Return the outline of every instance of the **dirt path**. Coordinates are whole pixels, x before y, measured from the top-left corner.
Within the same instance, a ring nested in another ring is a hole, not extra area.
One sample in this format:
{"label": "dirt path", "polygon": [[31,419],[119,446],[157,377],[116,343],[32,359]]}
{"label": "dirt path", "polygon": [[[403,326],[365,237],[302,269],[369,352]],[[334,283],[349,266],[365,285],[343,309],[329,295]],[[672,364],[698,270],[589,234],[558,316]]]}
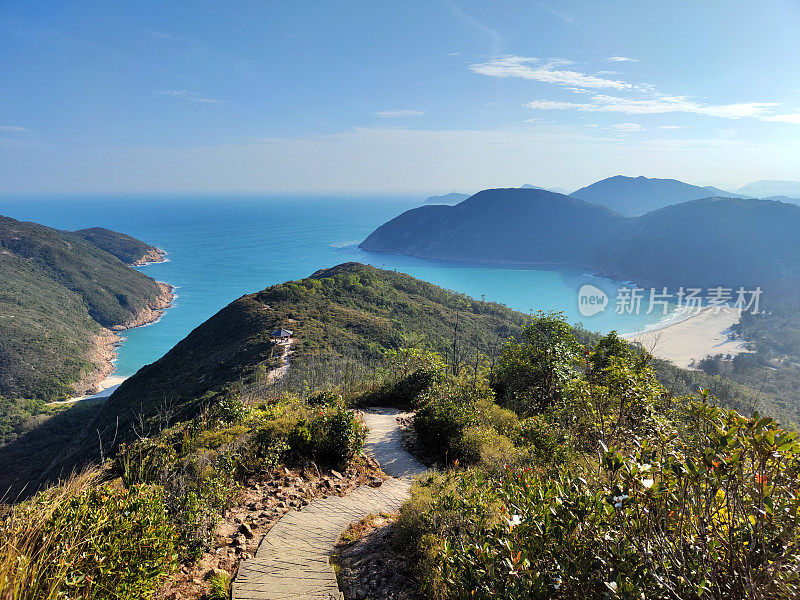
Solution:
{"label": "dirt path", "polygon": [[290,365],[290,358],[294,351],[294,338],[288,338],[287,342],[280,342],[279,345],[283,346],[283,352],[281,356],[281,366],[271,370],[267,375],[267,382],[271,383],[285,376],[289,369]]}
{"label": "dirt path", "polygon": [[397,420],[398,411],[391,409],[374,409],[364,414],[364,419],[369,431],[364,451],[379,461],[385,473],[392,476],[376,488],[364,484],[346,497],[336,496],[315,500],[300,511],[288,513],[275,524],[263,539],[254,558],[242,562],[233,586],[233,600],[267,600],[342,599],[335,573],[329,561],[336,542],[348,525],[369,515],[384,512],[396,512],[409,495],[413,477],[426,469],[403,449],[401,432]]}

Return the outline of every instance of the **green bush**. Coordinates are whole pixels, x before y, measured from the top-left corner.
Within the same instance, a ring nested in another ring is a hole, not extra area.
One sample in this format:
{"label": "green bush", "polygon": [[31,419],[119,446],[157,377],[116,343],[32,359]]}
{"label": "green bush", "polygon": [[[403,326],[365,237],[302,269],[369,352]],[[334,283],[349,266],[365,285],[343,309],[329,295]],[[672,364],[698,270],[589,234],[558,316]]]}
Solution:
{"label": "green bush", "polygon": [[459,452],[460,455],[465,462],[471,464],[478,464],[488,469],[493,470],[507,463],[515,463],[518,457],[515,446],[509,439],[490,426],[478,426],[465,429],[462,435]]}
{"label": "green bush", "polygon": [[446,368],[439,354],[414,348],[405,348],[397,351],[388,351],[385,356],[387,378],[380,387],[361,396],[357,403],[362,406],[381,406],[408,409],[418,408],[425,404],[432,390],[444,380]]}
{"label": "green bush", "polygon": [[258,455],[272,466],[282,459],[299,461],[314,460],[326,465],[340,467],[348,462],[361,451],[366,437],[366,428],[359,421],[354,412],[345,408],[338,403],[332,405],[318,406],[312,410],[295,406],[277,418],[260,423],[253,437],[253,444],[257,450]]}
{"label": "green bush", "polygon": [[439,462],[446,463],[463,459],[463,434],[470,427],[478,426],[479,422],[474,401],[459,397],[446,396],[429,402],[418,411],[414,420],[414,427],[418,442],[424,452]]}
{"label": "green bush", "polygon": [[139,485],[124,489],[107,486],[95,487],[94,482],[76,484],[69,482],[58,488],[54,488],[15,508],[0,524],[0,596],[17,600],[31,600],[43,598],[92,598],[98,600],[130,600],[149,597],[159,587],[163,577],[176,568],[178,539],[165,511],[162,492],[158,487]]}
{"label": "green bush", "polygon": [[233,397],[227,397],[220,400],[213,405],[208,412],[207,418],[210,424],[220,426],[231,425],[240,422],[246,418],[249,413],[249,410],[240,399]]}
{"label": "green bush", "polygon": [[572,459],[570,442],[567,431],[546,415],[542,414],[529,417],[520,422],[513,435],[513,439],[516,445],[524,448],[527,454],[526,462],[537,469],[548,469],[555,466],[559,467],[570,463]]}
{"label": "green bush", "polygon": [[329,390],[324,390],[315,392],[309,395],[306,401],[309,405],[314,407],[335,405],[342,403],[342,396]]}
{"label": "green bush", "polygon": [[576,376],[576,366],[582,349],[576,338],[573,330],[562,313],[554,312],[544,313],[540,312],[524,327],[521,343],[513,342],[506,345],[500,360],[495,386],[500,401],[520,414],[529,415],[559,405],[564,399],[568,383]]}
{"label": "green bush", "polygon": [[632,438],[629,452],[611,448],[602,452],[598,470],[562,469],[542,475],[524,467],[492,475],[471,471],[453,473],[425,489],[416,485],[410,509],[400,518],[407,540],[417,538],[413,553],[428,597],[445,599],[548,599],[563,598],[660,600],[666,598],[722,600],[792,598],[800,594],[800,447],[795,434],[758,415],[750,418],[694,400],[681,405],[682,417],[650,438]]}
{"label": "green bush", "polygon": [[313,453],[313,441],[312,434],[306,422],[301,420],[290,432],[287,441],[288,449],[299,456],[307,456]]}
{"label": "green bush", "polygon": [[363,447],[367,432],[366,428],[358,419],[353,411],[337,406],[320,412],[310,421],[309,428],[311,435],[313,450],[313,456],[323,464],[334,466],[341,466],[351,460]]}

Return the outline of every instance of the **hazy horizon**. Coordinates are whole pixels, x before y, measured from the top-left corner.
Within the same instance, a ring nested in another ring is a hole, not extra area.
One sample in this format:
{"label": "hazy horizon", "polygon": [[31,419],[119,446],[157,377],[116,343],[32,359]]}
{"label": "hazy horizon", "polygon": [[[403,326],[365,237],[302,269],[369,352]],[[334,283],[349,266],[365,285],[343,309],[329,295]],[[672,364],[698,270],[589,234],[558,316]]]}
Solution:
{"label": "hazy horizon", "polygon": [[557,3],[509,1],[487,5],[474,1],[411,2],[402,5],[217,3],[166,6],[151,0],[130,5],[90,0],[65,6],[49,3],[7,4],[0,9],[0,78],[0,193],[284,193],[433,194],[529,184],[574,190],[614,174],[668,178],[733,190],[758,179],[800,181],[800,4],[786,0],[668,5],[571,1]]}

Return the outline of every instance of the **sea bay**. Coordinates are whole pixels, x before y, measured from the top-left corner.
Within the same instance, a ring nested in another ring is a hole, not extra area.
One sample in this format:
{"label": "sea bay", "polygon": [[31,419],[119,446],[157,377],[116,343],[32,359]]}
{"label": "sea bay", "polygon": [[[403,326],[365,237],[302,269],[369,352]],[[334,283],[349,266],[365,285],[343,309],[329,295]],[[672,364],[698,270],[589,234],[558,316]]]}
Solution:
{"label": "sea bay", "polygon": [[[433,283],[478,298],[500,302],[520,311],[562,310],[572,323],[582,322],[587,329],[605,332],[614,329],[625,334],[651,327],[666,317],[660,313],[618,315],[614,309],[614,297],[621,283],[573,270],[552,270],[446,262],[389,254],[367,253],[357,248],[357,244],[379,225],[406,210],[420,205],[419,199],[404,197],[272,196],[150,195],[146,196],[87,197],[69,196],[47,197],[9,197],[0,199],[0,214],[61,229],[75,229],[98,226],[126,233],[168,251],[168,261],[140,267],[145,274],[176,287],[176,303],[158,323],[127,331],[116,362],[117,376],[130,376],[144,365],[156,360],[201,323],[235,298],[280,282],[305,277],[318,270],[353,260],[403,272]],[[578,309],[578,289],[587,284],[602,289],[610,297],[608,310],[584,319]]]}

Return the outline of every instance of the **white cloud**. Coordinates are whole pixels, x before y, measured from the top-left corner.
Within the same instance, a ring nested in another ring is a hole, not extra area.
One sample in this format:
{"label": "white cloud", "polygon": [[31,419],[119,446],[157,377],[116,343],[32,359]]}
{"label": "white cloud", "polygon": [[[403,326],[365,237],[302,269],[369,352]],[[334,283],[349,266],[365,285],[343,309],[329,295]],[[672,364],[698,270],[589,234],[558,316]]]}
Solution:
{"label": "white cloud", "polygon": [[226,103],[226,101],[208,98],[197,92],[192,92],[185,90],[167,90],[165,91],[154,92],[155,94],[179,98],[191,102],[211,104],[217,104]]}
{"label": "white cloud", "polygon": [[532,109],[553,110],[564,110],[573,108],[580,109],[587,105],[583,103],[579,103],[562,101],[537,100],[527,103],[525,106]]}
{"label": "white cloud", "polygon": [[778,115],[770,115],[761,118],[765,121],[782,122],[787,123],[800,124],[800,112],[795,113]]}
{"label": "white cloud", "polygon": [[[574,110],[584,112],[609,112],[635,115],[677,113],[686,113],[730,119],[753,118],[769,121],[800,124],[800,112],[788,114],[774,114],[774,109],[780,104],[773,102],[741,102],[726,104],[708,104],[694,100],[687,96],[661,94],[650,84],[635,84],[600,76],[611,72],[601,71],[594,75],[562,68],[572,62],[564,59],[544,59],[510,55],[469,66],[472,71],[482,75],[500,78],[519,78],[562,86],[576,94],[592,94],[588,102],[577,102],[554,100],[536,100],[527,104],[528,108],[544,110]],[[640,98],[632,98],[606,95],[595,91],[606,89],[638,93]],[[613,62],[637,61],[628,57],[614,56],[606,59]]]}
{"label": "white cloud", "polygon": [[25,128],[17,126],[0,126],[0,131],[11,132],[26,132],[29,131]]}
{"label": "white cloud", "polygon": [[384,118],[402,118],[420,116],[425,114],[425,111],[412,110],[386,110],[382,111],[379,111],[373,114],[379,117]]}
{"label": "white cloud", "polygon": [[606,59],[606,60],[610,62],[639,62],[639,60],[637,59],[627,57],[623,56],[613,56]]}
{"label": "white cloud", "polygon": [[538,109],[560,110],[573,109],[583,112],[613,112],[627,114],[646,114],[689,113],[733,119],[749,117],[762,118],[767,115],[772,107],[778,106],[778,103],[760,102],[738,103],[722,105],[712,105],[702,104],[682,96],[669,96],[659,95],[644,99],[632,99],[598,94],[591,97],[590,102],[581,103],[538,100],[526,104],[529,108]]}
{"label": "white cloud", "polygon": [[644,127],[640,124],[636,123],[621,123],[610,126],[614,129],[621,131],[628,132],[643,131]]}
{"label": "white cloud", "polygon": [[537,58],[514,56],[507,56],[502,58],[469,65],[472,71],[482,75],[501,78],[518,78],[580,88],[628,90],[634,89],[633,85],[620,81],[608,79],[571,70],[559,68],[571,63],[562,59],[554,59],[546,61]]}

